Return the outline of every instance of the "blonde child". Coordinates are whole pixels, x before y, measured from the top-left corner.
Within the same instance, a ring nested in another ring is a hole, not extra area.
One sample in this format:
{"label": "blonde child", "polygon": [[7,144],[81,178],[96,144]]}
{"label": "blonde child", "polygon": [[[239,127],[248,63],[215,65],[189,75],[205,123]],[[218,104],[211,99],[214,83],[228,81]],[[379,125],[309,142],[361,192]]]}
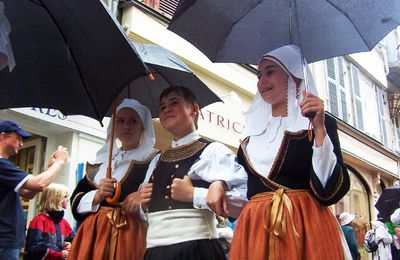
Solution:
{"label": "blonde child", "polygon": [[39,214],[33,218],[30,223],[27,236],[25,249],[26,253],[26,259],[67,259],[69,252],[69,250],[74,233],[67,221],[63,218],[69,199],[69,190],[65,185],[53,183],[51,184],[41,193],[39,201]]}

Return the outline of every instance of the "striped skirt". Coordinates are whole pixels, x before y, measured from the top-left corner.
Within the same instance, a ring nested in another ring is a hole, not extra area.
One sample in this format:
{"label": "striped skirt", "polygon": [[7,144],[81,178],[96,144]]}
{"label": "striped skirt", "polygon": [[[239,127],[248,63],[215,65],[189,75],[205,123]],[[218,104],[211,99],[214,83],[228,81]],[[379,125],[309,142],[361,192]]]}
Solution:
{"label": "striped skirt", "polygon": [[330,210],[316,201],[308,191],[304,190],[287,190],[279,189],[275,192],[260,193],[253,197],[243,210],[239,218],[235,229],[229,257],[230,260],[257,259],[263,260],[267,259],[271,260],[276,259],[296,259],[319,260],[344,259],[343,248],[338,225],[336,219]]}
{"label": "striped skirt", "polygon": [[144,225],[139,216],[134,216],[130,215],[126,216],[121,212],[120,208],[100,207],[99,211],[87,217],[80,226],[76,234],[72,243],[68,259],[90,259],[103,260],[107,259],[142,260],[146,249],[146,233]]}

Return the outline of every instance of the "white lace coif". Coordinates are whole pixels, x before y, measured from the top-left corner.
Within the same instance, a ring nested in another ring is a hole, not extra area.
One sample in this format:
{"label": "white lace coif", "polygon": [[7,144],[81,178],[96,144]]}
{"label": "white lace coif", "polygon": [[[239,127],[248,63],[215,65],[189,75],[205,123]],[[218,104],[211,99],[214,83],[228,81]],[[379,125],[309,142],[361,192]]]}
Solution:
{"label": "white lace coif", "polygon": [[[148,108],[136,100],[132,99],[125,98],[117,108],[117,113],[123,108],[130,108],[136,111],[139,115],[141,119],[144,128],[142,137],[139,146],[131,152],[129,153],[129,157],[136,160],[145,160],[148,155],[152,152],[155,144],[155,136],[153,127],[151,114]],[[98,151],[94,163],[98,164],[103,163],[108,161],[108,155],[112,124],[112,119],[107,129],[107,138],[106,142]],[[113,139],[114,143],[113,147],[112,156],[113,158],[118,152],[118,148],[115,143],[116,138]]]}
{"label": "white lace coif", "polygon": [[[302,60],[299,48],[293,45],[287,45],[274,50],[266,54],[261,57],[259,63],[263,60],[267,59],[276,63],[284,69],[289,74],[288,83],[288,118],[291,123],[289,125],[287,130],[292,131],[298,131],[304,129],[308,129],[309,120],[301,115],[301,111],[299,105],[303,98],[302,91],[305,90]],[[257,91],[256,95],[246,114],[245,124],[245,128],[242,135],[242,139],[247,137],[261,134],[266,128],[272,116],[272,106],[263,100],[259,92]],[[317,95],[317,91],[314,84],[311,73],[307,65],[308,92]],[[296,84],[292,76],[302,80],[299,89],[300,96],[296,99]]]}

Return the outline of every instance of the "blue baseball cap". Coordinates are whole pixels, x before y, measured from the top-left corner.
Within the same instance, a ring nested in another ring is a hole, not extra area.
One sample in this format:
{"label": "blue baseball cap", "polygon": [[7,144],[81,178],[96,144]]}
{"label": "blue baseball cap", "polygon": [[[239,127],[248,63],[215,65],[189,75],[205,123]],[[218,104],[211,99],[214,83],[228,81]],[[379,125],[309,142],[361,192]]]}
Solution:
{"label": "blue baseball cap", "polygon": [[1,121],[0,124],[0,133],[3,132],[7,133],[10,132],[14,132],[23,137],[23,138],[27,138],[31,137],[31,135],[23,130],[23,129],[14,122],[10,121]]}

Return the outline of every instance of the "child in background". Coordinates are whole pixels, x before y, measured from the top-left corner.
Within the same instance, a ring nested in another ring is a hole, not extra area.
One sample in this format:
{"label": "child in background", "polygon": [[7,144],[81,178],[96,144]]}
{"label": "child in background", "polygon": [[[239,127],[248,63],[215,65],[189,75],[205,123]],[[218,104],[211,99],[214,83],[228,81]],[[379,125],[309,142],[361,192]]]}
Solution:
{"label": "child in background", "polygon": [[25,259],[44,259],[48,260],[53,259],[66,259],[68,256],[71,243],[74,233],[68,222],[63,218],[65,210],[68,204],[69,198],[69,193],[68,189],[65,185],[53,183],[48,186],[42,193],[39,200],[39,214],[32,219],[29,226],[26,242],[25,250],[26,252]]}

